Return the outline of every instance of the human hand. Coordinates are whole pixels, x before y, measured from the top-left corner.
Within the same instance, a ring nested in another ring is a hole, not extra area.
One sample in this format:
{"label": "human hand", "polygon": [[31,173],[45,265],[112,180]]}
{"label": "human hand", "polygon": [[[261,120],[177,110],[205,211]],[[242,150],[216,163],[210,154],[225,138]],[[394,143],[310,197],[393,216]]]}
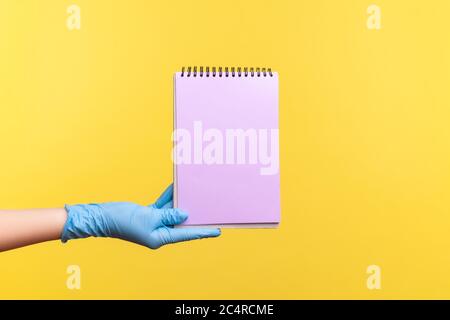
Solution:
{"label": "human hand", "polygon": [[71,239],[84,238],[91,236],[98,237],[108,237],[117,238],[129,241],[154,249],[158,248],[166,244],[211,237],[216,237],[220,235],[220,229],[210,228],[173,228],[174,225],[180,224],[186,220],[189,215],[181,210],[173,208],[173,185],[170,185],[158,199],[155,203],[148,206],[143,206],[128,202],[115,202],[96,204],[66,205],[67,219],[60,239],[65,242]]}

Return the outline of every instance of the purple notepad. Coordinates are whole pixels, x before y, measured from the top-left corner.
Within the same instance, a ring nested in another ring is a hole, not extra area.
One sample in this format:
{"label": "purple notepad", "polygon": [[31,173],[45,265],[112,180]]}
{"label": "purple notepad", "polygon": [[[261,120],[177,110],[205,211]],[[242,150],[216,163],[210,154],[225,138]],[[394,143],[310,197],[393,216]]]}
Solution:
{"label": "purple notepad", "polygon": [[249,68],[204,68],[183,68],[183,72],[176,72],[174,79],[175,128],[173,136],[174,146],[173,151],[174,169],[175,205],[190,214],[184,226],[201,225],[211,225],[239,227],[272,227],[278,225],[280,218],[279,146],[278,121],[278,74],[269,69]]}

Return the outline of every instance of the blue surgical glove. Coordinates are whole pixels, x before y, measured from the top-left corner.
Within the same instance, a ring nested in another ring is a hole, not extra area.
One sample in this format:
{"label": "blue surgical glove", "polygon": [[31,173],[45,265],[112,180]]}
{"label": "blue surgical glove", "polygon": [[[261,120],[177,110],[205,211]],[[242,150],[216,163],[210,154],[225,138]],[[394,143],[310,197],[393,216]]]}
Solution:
{"label": "blue surgical glove", "polygon": [[154,205],[142,206],[137,204],[126,202],[116,202],[96,204],[66,205],[67,219],[61,237],[62,243],[72,239],[84,238],[92,236],[97,237],[108,237],[117,238],[129,241],[154,249],[170,243],[212,237],[216,237],[220,235],[220,229],[202,228],[173,228],[173,226],[182,223],[187,219],[188,214],[178,209],[173,209],[173,184],[167,188]]}

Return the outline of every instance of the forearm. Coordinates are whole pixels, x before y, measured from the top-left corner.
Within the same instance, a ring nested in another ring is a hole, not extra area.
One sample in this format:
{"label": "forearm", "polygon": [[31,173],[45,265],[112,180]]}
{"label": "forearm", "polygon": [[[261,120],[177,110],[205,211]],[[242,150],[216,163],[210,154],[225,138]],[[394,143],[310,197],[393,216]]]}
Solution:
{"label": "forearm", "polygon": [[57,209],[41,209],[19,210],[0,210],[0,251],[8,250],[41,242],[60,239],[67,216],[66,210],[62,207]]}

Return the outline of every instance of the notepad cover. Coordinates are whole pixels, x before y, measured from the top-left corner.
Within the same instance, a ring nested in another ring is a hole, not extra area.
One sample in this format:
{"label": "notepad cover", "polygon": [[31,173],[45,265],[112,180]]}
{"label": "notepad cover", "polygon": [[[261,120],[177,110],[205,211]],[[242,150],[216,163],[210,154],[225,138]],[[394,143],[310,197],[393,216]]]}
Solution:
{"label": "notepad cover", "polygon": [[[189,217],[183,226],[202,225],[211,225],[241,227],[274,227],[280,222],[280,178],[279,171],[273,174],[261,175],[261,164],[251,164],[247,162],[243,164],[174,164],[174,175],[175,205],[189,213]],[[226,129],[261,130],[278,129],[279,122],[278,113],[278,75],[275,71],[271,76],[227,76],[197,75],[188,77],[177,72],[174,77],[174,121],[175,129],[186,129],[194,138],[194,125],[200,123],[204,131],[210,128],[218,129],[225,135]],[[276,153],[279,162],[278,150],[270,150]]]}

